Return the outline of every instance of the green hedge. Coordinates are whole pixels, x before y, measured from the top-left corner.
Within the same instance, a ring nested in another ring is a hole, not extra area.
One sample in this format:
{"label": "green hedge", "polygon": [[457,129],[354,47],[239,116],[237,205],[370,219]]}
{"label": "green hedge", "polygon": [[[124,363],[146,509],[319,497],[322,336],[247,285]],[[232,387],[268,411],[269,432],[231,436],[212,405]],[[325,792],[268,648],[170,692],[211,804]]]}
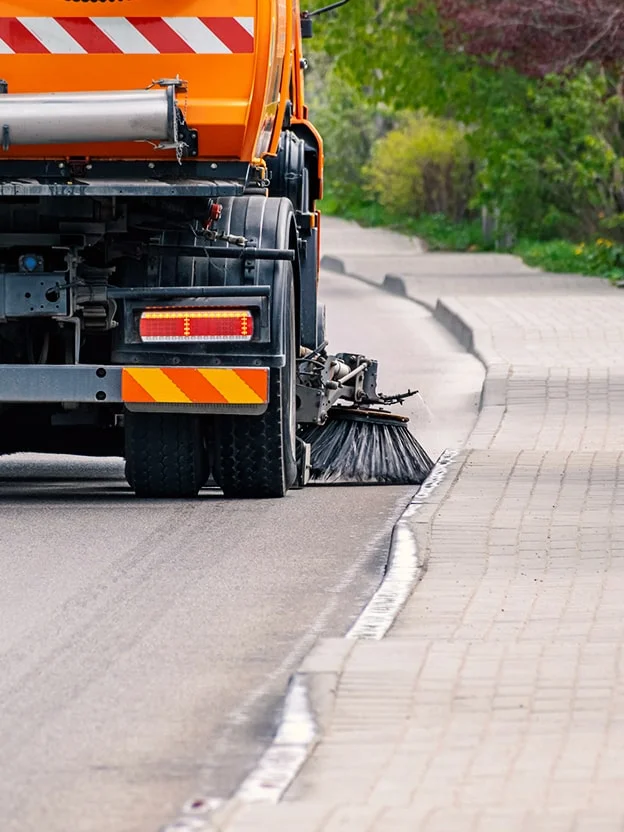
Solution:
{"label": "green hedge", "polygon": [[408,216],[441,215],[457,222],[465,217],[474,191],[474,166],[464,128],[455,122],[412,113],[401,116],[398,127],[373,144],[371,162],[364,169],[367,184],[366,188],[387,210]]}

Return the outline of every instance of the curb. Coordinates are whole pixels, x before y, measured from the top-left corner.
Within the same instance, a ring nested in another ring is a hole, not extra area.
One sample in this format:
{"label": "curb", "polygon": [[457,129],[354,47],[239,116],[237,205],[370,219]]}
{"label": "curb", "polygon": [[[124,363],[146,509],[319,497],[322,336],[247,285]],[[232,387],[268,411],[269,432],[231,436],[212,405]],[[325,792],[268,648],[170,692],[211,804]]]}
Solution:
{"label": "curb", "polygon": [[491,441],[498,431],[507,408],[508,381],[512,367],[498,355],[493,347],[489,331],[485,331],[471,317],[469,311],[462,310],[460,301],[438,299],[435,306],[409,294],[405,280],[399,275],[387,274],[381,284],[347,271],[345,262],[339,258],[327,255],[321,262],[322,268],[359,281],[392,294],[397,295],[428,310],[432,315],[458,342],[461,346],[481,363],[485,370],[485,377],[479,403],[479,417],[470,437],[475,448],[489,447]]}
{"label": "curb", "polygon": [[[290,679],[275,738],[254,769],[230,799],[214,805],[207,817],[185,817],[163,832],[224,832],[239,809],[250,804],[274,805],[279,803],[321,741],[331,722],[343,670],[358,640],[383,640],[426,571],[426,562],[419,550],[416,538],[409,522],[418,511],[428,505],[431,494],[444,482],[457,455],[457,451],[447,450],[440,456],[426,481],[408,503],[393,529],[385,574],[377,590],[345,636],[341,638],[322,638],[314,645]],[[454,310],[441,301],[433,307],[408,295],[405,282],[401,276],[387,274],[381,284],[347,272],[343,261],[338,258],[325,256],[321,263],[322,268],[357,280],[425,307],[450,331],[465,348],[485,364],[482,357],[475,352],[473,331]]]}
{"label": "curb", "polygon": [[433,312],[434,318],[452,334],[459,343],[463,346],[465,350],[473,355],[485,366],[485,362],[475,347],[474,332],[472,328],[466,324],[465,320],[461,317],[442,300],[438,300]]}
{"label": "curb", "polygon": [[381,284],[381,288],[388,292],[404,298],[408,298],[407,288],[402,277],[391,274],[386,274],[383,283]]}
{"label": "curb", "polygon": [[386,572],[377,590],[348,633],[343,638],[326,638],[319,640],[304,659],[299,669],[291,678],[275,738],[252,772],[241,785],[231,800],[215,811],[211,818],[212,830],[223,830],[238,808],[251,804],[278,804],[322,739],[331,720],[343,670],[357,642],[364,640],[381,640],[390,629],[425,572],[426,565],[419,552],[415,536],[409,527],[408,521],[420,507],[425,505],[433,492],[444,480],[458,452],[447,450],[439,458],[427,479],[407,505],[394,527]]}
{"label": "curb", "polygon": [[[490,332],[485,333],[474,322],[470,323],[470,314],[466,311],[461,310],[461,303],[453,300],[438,300],[433,314],[436,320],[447,329],[465,349],[477,358],[484,367],[486,372],[480,400],[480,410],[493,407],[506,409],[507,405],[508,380],[511,368],[510,364],[501,359],[492,346]],[[479,332],[477,337],[474,332]]]}
{"label": "curb", "polygon": [[409,295],[403,277],[390,273],[386,274],[382,283],[374,281],[352,272],[346,271],[346,266],[344,261],[338,258],[331,256],[324,256],[321,260],[321,268],[325,270],[357,280],[371,287],[399,296],[428,310],[433,314],[434,308],[431,304],[427,302]]}

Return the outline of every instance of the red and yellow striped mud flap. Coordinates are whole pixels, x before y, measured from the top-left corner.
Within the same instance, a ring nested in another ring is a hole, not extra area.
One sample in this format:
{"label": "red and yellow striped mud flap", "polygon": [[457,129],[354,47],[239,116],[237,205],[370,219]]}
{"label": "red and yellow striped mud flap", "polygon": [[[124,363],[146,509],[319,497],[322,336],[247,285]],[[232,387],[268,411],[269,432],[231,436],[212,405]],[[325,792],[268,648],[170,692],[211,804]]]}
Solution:
{"label": "red and yellow striped mud flap", "polygon": [[268,388],[269,370],[265,368],[237,368],[139,367],[122,369],[122,399],[124,403],[143,405],[151,404],[158,405],[173,404],[178,405],[262,406],[268,402]]}

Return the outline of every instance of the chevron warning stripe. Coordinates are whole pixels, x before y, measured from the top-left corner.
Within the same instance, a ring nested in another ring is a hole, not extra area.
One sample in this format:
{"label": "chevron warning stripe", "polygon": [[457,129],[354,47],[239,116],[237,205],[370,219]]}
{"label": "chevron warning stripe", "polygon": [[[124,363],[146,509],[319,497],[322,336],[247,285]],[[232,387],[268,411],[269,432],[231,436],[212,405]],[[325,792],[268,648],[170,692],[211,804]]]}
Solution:
{"label": "chevron warning stripe", "polygon": [[269,373],[268,369],[248,368],[231,368],[142,367],[138,368],[124,368],[122,372],[122,400],[129,404],[149,403],[170,404],[213,404],[256,405],[265,404],[268,400],[268,385]]}
{"label": "chevron warning stripe", "polygon": [[250,17],[34,17],[0,17],[0,54],[133,54],[249,54],[254,52],[255,20]]}

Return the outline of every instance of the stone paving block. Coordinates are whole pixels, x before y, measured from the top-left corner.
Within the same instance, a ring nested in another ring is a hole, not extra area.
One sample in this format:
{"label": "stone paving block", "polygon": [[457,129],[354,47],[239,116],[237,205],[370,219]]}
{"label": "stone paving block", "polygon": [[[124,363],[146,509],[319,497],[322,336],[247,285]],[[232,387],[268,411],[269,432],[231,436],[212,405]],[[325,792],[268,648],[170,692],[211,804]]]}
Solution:
{"label": "stone paving block", "polygon": [[[356,829],[359,818],[367,832],[624,832],[624,464],[624,296],[605,282],[527,272],[512,260],[446,258],[400,251],[392,270],[403,274],[407,293],[437,307],[439,314],[488,366],[481,412],[467,446],[450,467],[445,482],[409,517],[427,571],[384,643],[356,643],[347,659],[328,731],[275,815],[257,816],[256,832],[285,828],[274,822],[286,804],[319,812],[316,830]],[[348,258],[347,271],[359,263],[371,277],[380,267],[372,258]]]}
{"label": "stone paving block", "polygon": [[337,809],[326,821],[324,825],[323,832],[371,832],[379,814],[379,810],[368,806],[344,806]]}
{"label": "stone paving block", "polygon": [[220,828],[231,832],[257,832],[264,829],[274,832],[318,832],[325,829],[326,820],[331,813],[333,807],[316,805],[310,806],[285,802],[275,806],[256,803],[240,806],[235,813],[228,818],[227,825]]}
{"label": "stone paving block", "polygon": [[298,670],[302,673],[338,673],[342,670],[347,659],[355,645],[354,641],[338,638],[325,638],[320,640],[306,657]]}

